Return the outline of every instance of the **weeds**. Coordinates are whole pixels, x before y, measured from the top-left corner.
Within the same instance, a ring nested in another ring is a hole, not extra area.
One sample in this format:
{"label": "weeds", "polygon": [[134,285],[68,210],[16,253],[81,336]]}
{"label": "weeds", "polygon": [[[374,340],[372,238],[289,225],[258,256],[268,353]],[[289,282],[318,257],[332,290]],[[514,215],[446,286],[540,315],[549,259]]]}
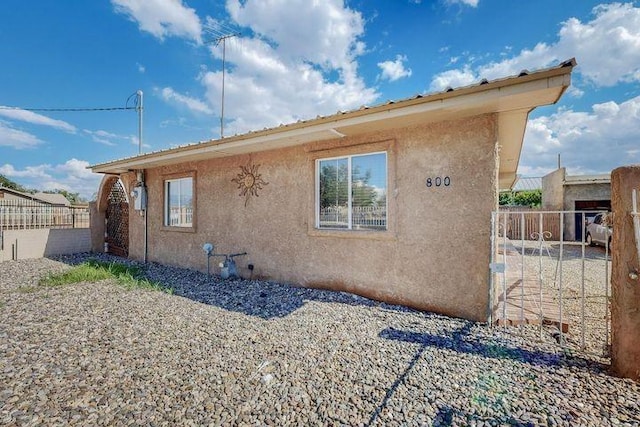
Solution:
{"label": "weeds", "polygon": [[61,273],[49,275],[39,282],[40,285],[53,287],[82,282],[95,282],[107,279],[113,279],[127,290],[137,289],[154,290],[158,290],[172,294],[174,290],[166,288],[159,283],[150,281],[144,277],[139,268],[116,263],[107,263],[94,260],[89,260],[67,271]]}

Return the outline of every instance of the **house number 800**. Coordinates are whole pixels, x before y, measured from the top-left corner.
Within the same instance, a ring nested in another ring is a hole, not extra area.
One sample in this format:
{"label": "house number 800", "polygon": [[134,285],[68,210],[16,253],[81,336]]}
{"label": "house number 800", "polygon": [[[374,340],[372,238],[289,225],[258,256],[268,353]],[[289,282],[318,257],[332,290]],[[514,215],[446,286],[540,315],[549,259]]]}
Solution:
{"label": "house number 800", "polygon": [[433,177],[435,178],[430,177],[426,179],[426,186],[430,188],[431,187],[442,187],[442,186],[446,187],[450,186],[451,182],[451,180],[449,176],[440,177],[440,176]]}

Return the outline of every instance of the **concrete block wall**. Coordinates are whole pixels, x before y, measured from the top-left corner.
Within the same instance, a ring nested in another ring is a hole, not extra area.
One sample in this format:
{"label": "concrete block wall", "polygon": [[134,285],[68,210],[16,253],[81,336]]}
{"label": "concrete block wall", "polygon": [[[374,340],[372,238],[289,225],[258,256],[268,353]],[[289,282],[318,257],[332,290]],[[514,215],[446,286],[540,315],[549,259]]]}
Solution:
{"label": "concrete block wall", "polygon": [[91,251],[91,231],[88,227],[84,229],[47,229],[25,230],[3,230],[0,245],[0,262],[15,259],[24,259],[39,258],[47,256],[77,253]]}

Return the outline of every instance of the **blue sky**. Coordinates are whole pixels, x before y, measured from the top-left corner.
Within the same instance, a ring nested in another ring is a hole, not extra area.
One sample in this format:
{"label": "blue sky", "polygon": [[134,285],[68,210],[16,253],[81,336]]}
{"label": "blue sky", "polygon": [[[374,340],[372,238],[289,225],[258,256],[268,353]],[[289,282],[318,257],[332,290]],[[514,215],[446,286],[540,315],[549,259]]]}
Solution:
{"label": "blue sky", "polygon": [[215,36],[240,33],[226,43],[225,136],[230,135],[411,96],[475,83],[484,78],[494,79],[549,66],[576,56],[573,86],[557,105],[540,108],[531,113],[519,170],[522,176],[542,176],[556,167],[558,153],[571,174],[606,173],[618,166],[640,163],[640,3],[605,3],[583,0],[541,0],[522,2],[507,0],[139,0],[99,0],[75,2],[4,0],[0,8],[0,107],[0,173],[30,188],[71,190],[91,198],[101,178],[84,169],[89,165],[137,154],[137,116],[135,111],[91,112],[29,112],[19,108],[77,108],[124,107],[129,96],[141,89],[144,93],[144,152],[220,137],[222,49]]}

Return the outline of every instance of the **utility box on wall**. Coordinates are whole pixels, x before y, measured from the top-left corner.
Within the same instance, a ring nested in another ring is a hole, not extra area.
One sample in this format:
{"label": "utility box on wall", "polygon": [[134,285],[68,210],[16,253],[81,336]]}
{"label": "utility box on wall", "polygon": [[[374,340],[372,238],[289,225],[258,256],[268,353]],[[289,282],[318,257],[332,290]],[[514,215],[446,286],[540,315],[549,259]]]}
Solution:
{"label": "utility box on wall", "polygon": [[142,186],[137,186],[132,189],[131,195],[134,200],[134,210],[146,210],[147,200],[147,196],[146,187]]}

